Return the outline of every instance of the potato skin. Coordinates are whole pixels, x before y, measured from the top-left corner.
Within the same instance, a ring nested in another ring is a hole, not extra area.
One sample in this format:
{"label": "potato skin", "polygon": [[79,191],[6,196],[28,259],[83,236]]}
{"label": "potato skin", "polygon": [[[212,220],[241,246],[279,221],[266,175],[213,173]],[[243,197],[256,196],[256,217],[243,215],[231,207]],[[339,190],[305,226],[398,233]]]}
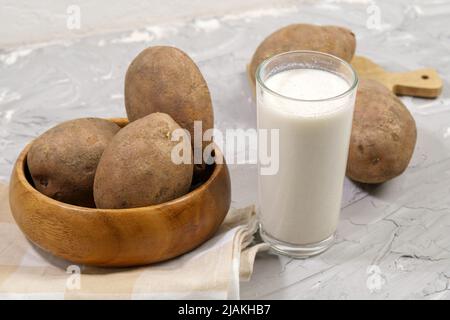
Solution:
{"label": "potato skin", "polygon": [[[97,208],[130,208],[146,206],[166,202],[181,196],[188,192],[191,184],[193,171],[193,164],[174,164],[171,159],[172,148],[180,142],[170,140],[172,131],[181,127],[168,115],[161,113],[153,113],[129,124],[118,133],[105,150],[100,160],[95,177],[94,186],[94,197]],[[186,132],[185,147],[190,150],[191,146]]]}
{"label": "potato skin", "polygon": [[177,48],[166,46],[154,46],[143,50],[132,62],[128,68],[125,78],[125,103],[128,119],[133,121],[155,112],[167,113],[183,128],[187,129],[191,136],[191,143],[194,147],[194,120],[202,121],[203,132],[208,129],[213,128],[214,122],[212,103],[208,86],[199,69],[187,54]]}
{"label": "potato skin", "polygon": [[401,174],[407,167],[412,156],[416,142],[417,135],[415,122],[409,111],[398,98],[379,82],[361,79],[357,92],[347,168],[347,176],[353,180],[364,183],[375,184],[387,181]]}
{"label": "potato skin", "polygon": [[27,156],[27,164],[36,189],[40,192],[52,198],[63,202],[80,206],[94,207],[93,190],[93,184],[96,169],[101,156],[106,146],[120,129],[118,125],[108,120],[96,118],[81,118],[62,123],[50,129],[34,140]]}
{"label": "potato skin", "polygon": [[349,30],[345,28],[336,26],[321,26],[309,24],[291,24],[276,31],[270,35],[259,45],[254,54],[249,67],[250,77],[255,84],[255,75],[257,68],[261,62],[279,53],[298,50],[307,50],[318,51],[334,55],[341,58],[346,61],[350,62],[354,54],[356,46],[356,42],[355,35]]}

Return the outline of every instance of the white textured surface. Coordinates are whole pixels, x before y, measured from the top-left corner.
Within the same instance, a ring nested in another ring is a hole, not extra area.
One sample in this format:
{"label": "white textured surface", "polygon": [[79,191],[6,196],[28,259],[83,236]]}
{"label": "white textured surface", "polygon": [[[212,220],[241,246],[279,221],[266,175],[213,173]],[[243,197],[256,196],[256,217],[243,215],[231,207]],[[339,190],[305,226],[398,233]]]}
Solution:
{"label": "white textured surface", "polygon": [[[82,37],[87,35],[105,33],[113,31],[122,31],[144,26],[177,21],[194,17],[199,18],[212,15],[222,15],[258,7],[269,8],[274,5],[279,6],[285,5],[293,0],[231,0],[221,1],[199,0],[172,0],[168,1],[154,0],[98,0],[94,1],[86,0],[39,0],[35,1],[23,0],[0,0],[0,26],[0,47],[12,46],[46,41],[58,39],[72,39]],[[73,28],[71,16],[79,11],[80,28]],[[204,25],[199,27],[209,27],[213,25]],[[67,28],[68,20],[71,27]]]}
{"label": "white textured surface", "polygon": [[[123,79],[127,65],[138,52],[149,45],[168,44],[177,46],[188,52],[199,65],[210,87],[214,102],[216,126],[220,128],[255,128],[255,111],[245,73],[245,67],[257,45],[264,37],[277,28],[295,22],[345,25],[357,34],[358,53],[366,55],[392,71],[424,67],[435,67],[445,80],[443,95],[437,100],[402,98],[416,119],[418,130],[417,146],[409,168],[402,176],[378,187],[364,187],[346,181],[342,214],[338,234],[338,243],[326,253],[312,259],[300,261],[264,254],[257,258],[254,276],[250,282],[242,283],[241,294],[242,298],[425,298],[429,299],[450,298],[450,95],[448,87],[450,80],[450,1],[381,1],[310,1],[282,8],[256,9],[239,13],[200,18],[190,17],[122,32],[33,45],[0,51],[0,178],[7,181],[13,163],[19,152],[29,140],[60,121],[83,116],[124,116],[123,97]],[[256,201],[256,169],[254,165],[231,166],[233,190],[233,205],[240,206]],[[2,31],[11,29],[0,19]],[[175,7],[173,16],[182,17]],[[375,15],[379,11],[380,22]],[[375,25],[379,29],[367,29]]]}

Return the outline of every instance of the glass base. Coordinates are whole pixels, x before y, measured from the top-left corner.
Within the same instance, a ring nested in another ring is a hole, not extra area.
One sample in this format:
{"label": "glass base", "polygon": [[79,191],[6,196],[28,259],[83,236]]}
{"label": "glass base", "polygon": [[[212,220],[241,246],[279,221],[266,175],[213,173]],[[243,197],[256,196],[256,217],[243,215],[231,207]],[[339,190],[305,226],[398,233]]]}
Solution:
{"label": "glass base", "polygon": [[307,258],[312,256],[317,255],[325,251],[334,243],[335,235],[334,233],[327,238],[321,241],[315,243],[304,245],[300,245],[284,242],[276,239],[264,231],[260,224],[259,233],[261,238],[265,243],[269,244],[271,248],[275,253],[287,256],[294,258],[299,259]]}

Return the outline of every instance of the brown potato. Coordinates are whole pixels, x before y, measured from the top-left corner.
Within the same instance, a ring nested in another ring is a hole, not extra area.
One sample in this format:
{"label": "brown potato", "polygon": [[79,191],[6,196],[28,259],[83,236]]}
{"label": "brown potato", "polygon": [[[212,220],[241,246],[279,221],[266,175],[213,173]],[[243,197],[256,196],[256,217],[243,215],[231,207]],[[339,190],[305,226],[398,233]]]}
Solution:
{"label": "brown potato", "polygon": [[[162,113],[153,113],[129,124],[116,135],[105,150],[100,160],[95,177],[94,186],[94,199],[98,208],[129,208],[146,206],[166,202],[181,196],[188,192],[191,184],[193,171],[192,156],[189,164],[175,164],[171,158],[172,149],[180,142],[171,141],[172,132],[180,127],[169,115]],[[190,140],[184,131],[183,147],[187,150],[191,150]]]}
{"label": "brown potato", "polygon": [[47,196],[66,203],[90,207],[94,206],[93,193],[93,185],[96,168],[104,149],[116,133],[120,130],[119,126],[110,121],[96,118],[83,118],[65,122],[58,125],[45,132],[34,141],[27,156],[27,164],[36,189]]}
{"label": "brown potato", "polygon": [[[162,46],[155,46],[143,50],[132,62],[128,68],[125,79],[125,104],[129,120],[133,121],[155,112],[167,113],[183,128],[189,130],[192,146],[194,146],[194,121],[202,121],[203,132],[208,129],[213,128],[214,120],[212,104],[209,90],[206,82],[197,66],[186,53],[174,47]],[[198,141],[203,141],[200,136]],[[208,143],[203,143],[204,148]]]}
{"label": "brown potato", "polygon": [[307,50],[318,51],[334,55],[341,58],[349,63],[353,57],[355,51],[356,45],[355,35],[349,30],[345,28],[336,26],[322,26],[307,24],[291,24],[276,31],[270,35],[259,45],[254,54],[251,62],[249,66],[249,75],[254,85],[255,83],[255,75],[257,68],[261,62],[277,54],[290,51],[301,50]]}
{"label": "brown potato", "polygon": [[351,137],[347,167],[347,176],[353,180],[364,183],[381,183],[400,175],[407,167],[414,151],[417,135],[415,122],[409,111],[397,97],[381,84],[372,80],[360,80],[356,100]]}

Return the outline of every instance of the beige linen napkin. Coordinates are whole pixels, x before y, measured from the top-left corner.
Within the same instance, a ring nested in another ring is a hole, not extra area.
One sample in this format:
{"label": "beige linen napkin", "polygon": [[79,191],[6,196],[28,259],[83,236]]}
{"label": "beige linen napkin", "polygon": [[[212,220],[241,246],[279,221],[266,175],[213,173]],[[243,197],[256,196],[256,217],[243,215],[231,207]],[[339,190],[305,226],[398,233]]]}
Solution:
{"label": "beige linen napkin", "polygon": [[39,249],[27,241],[15,223],[9,208],[7,184],[0,184],[0,299],[161,299],[239,299],[239,281],[250,279],[256,252],[264,248],[262,244],[250,246],[256,229],[255,211],[253,206],[241,209],[232,209],[215,236],[198,248],[191,252],[169,261],[145,267],[131,268],[99,268],[73,265],[69,262],[55,257]]}

